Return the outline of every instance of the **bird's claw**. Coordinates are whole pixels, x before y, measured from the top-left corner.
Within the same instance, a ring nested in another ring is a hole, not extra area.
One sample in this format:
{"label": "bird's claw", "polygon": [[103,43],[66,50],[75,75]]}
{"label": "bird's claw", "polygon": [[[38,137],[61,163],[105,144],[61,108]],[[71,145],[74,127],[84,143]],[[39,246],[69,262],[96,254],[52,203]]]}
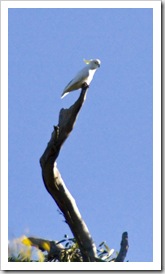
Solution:
{"label": "bird's claw", "polygon": [[89,88],[89,86],[86,82],[82,84],[82,89],[87,88]]}

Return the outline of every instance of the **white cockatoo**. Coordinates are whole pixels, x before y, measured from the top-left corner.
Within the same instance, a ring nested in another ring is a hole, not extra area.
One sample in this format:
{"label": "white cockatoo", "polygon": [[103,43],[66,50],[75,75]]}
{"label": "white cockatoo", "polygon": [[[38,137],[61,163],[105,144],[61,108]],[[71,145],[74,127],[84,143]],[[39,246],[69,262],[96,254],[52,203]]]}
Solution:
{"label": "white cockatoo", "polygon": [[87,60],[84,59],[84,61],[87,65],[80,71],[78,73],[68,84],[65,88],[61,96],[61,98],[62,98],[68,94],[69,92],[80,89],[85,83],[89,86],[90,82],[91,82],[96,71],[100,66],[101,63],[99,59],[95,59]]}

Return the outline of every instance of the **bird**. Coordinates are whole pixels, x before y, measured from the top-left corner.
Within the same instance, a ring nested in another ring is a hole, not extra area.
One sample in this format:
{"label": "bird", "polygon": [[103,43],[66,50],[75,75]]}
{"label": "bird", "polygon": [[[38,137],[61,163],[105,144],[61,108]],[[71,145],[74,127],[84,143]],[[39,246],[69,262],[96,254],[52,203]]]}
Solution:
{"label": "bird", "polygon": [[61,96],[61,98],[64,98],[68,93],[73,91],[76,90],[80,89],[85,83],[88,87],[91,82],[96,71],[100,66],[101,65],[101,61],[98,59],[92,59],[88,60],[84,59],[84,61],[86,64],[86,66],[80,71],[78,73],[68,84],[65,88]]}

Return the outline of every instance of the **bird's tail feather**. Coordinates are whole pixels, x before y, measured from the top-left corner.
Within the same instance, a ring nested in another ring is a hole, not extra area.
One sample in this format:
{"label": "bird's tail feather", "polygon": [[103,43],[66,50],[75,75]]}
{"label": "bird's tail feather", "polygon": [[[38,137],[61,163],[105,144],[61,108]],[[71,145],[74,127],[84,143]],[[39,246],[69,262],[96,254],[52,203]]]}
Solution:
{"label": "bird's tail feather", "polygon": [[61,99],[65,97],[69,92],[63,92],[61,96]]}

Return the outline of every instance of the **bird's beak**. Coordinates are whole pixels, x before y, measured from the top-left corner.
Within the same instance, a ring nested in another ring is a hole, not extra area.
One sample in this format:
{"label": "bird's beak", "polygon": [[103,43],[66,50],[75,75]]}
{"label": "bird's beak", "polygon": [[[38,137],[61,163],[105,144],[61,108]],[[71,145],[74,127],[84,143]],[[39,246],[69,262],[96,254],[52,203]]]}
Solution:
{"label": "bird's beak", "polygon": [[88,64],[92,61],[84,59],[83,59],[83,61],[87,64]]}

